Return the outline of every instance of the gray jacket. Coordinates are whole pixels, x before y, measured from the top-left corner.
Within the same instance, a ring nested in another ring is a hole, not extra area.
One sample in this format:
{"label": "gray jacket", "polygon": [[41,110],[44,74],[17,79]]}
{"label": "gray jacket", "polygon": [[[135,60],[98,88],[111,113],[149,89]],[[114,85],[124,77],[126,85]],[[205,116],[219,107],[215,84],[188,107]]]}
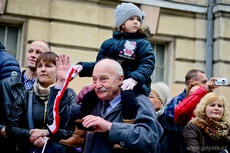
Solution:
{"label": "gray jacket", "polygon": [[[121,152],[121,150],[116,150],[113,148],[114,144],[121,144],[119,145],[128,149],[122,150],[127,153],[130,152],[134,153],[137,152],[143,152],[148,153],[152,151],[158,142],[161,136],[162,136],[163,130],[161,126],[157,120],[156,114],[153,106],[148,97],[142,95],[136,96],[137,106],[137,114],[134,121],[134,124],[130,124],[122,123],[123,116],[122,109],[122,102],[120,103],[104,117],[104,119],[113,123],[109,133],[102,133],[96,132],[92,134],[87,133],[85,142],[84,153],[108,153]],[[92,104],[96,101],[96,107],[93,108],[92,115],[99,116],[101,109],[102,103],[99,99],[95,97],[95,91],[86,94],[90,99]],[[78,105],[73,111],[73,107],[69,115],[76,113],[79,117],[79,109],[80,105]],[[64,104],[68,104],[67,100],[64,95],[61,101],[61,105],[59,106],[68,108],[68,106],[61,106]],[[50,100],[55,98],[51,96]],[[56,90],[51,90],[51,93],[55,91]],[[54,93],[50,95],[55,95]],[[59,117],[62,119],[62,116]]]}

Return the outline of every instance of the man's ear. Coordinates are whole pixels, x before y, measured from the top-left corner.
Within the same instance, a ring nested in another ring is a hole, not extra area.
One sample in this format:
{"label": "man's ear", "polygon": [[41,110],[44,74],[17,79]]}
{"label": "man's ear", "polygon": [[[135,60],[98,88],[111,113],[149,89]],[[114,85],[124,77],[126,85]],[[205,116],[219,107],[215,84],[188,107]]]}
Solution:
{"label": "man's ear", "polygon": [[124,76],[120,76],[118,82],[119,80],[119,85],[122,85],[123,79],[124,81]]}
{"label": "man's ear", "polygon": [[193,82],[195,81],[192,79],[189,81],[189,85],[188,86]]}

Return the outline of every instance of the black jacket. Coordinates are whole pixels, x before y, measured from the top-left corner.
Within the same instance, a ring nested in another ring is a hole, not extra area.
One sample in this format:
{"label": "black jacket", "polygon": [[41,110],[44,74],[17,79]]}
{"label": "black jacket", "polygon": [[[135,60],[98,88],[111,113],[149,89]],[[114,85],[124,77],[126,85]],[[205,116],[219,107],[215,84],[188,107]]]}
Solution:
{"label": "black jacket", "polygon": [[4,127],[7,122],[8,116],[9,115],[12,104],[15,100],[19,94],[19,93],[23,93],[22,92],[27,89],[24,86],[23,76],[25,72],[24,70],[21,74],[16,76],[10,77],[0,81],[0,101],[0,116],[1,114],[0,123],[0,130]]}
{"label": "black jacket", "polygon": [[158,117],[158,122],[160,123],[164,130],[163,134],[155,149],[155,152],[153,153],[184,153],[183,133],[182,127],[176,123],[174,122],[173,118],[172,118],[168,116],[164,113],[162,115]]}
{"label": "black jacket", "polygon": [[[19,94],[20,93],[27,89],[25,89],[23,81],[23,76],[25,72],[24,70],[20,75],[18,75],[6,78],[0,81],[0,117],[0,130],[5,127],[8,121],[8,117],[12,106],[12,104]],[[0,148],[3,150],[0,152],[4,153],[13,152],[15,151],[16,144],[15,144],[11,141],[5,138],[0,136]],[[5,152],[2,151],[5,150]]]}
{"label": "black jacket", "polygon": [[145,94],[147,97],[150,91],[151,81],[151,76],[155,67],[155,55],[151,43],[147,40],[145,35],[138,33],[131,34],[127,33],[113,32],[113,38],[108,39],[103,42],[98,53],[97,57],[95,62],[78,62],[83,66],[83,70],[79,74],[80,77],[88,77],[92,76],[93,69],[95,64],[100,60],[104,58],[110,58],[115,60],[119,62],[123,68],[124,72],[125,79],[132,78],[138,82],[134,89],[139,93]]}
{"label": "black jacket", "polygon": [[[11,141],[15,141],[19,142],[19,144],[18,149],[20,153],[29,153],[29,150],[31,146],[31,144],[29,140],[30,136],[29,131],[30,131],[28,123],[28,99],[29,95],[28,91],[24,90],[26,91],[24,93],[20,93],[19,95],[13,104],[10,115],[9,116],[9,125],[6,126],[6,132],[7,136]],[[47,124],[51,124],[49,120],[46,120],[49,118],[47,113],[45,113],[45,105],[44,101],[39,98],[36,94],[33,94],[32,107],[32,111],[34,126],[34,128],[43,129],[47,129]],[[62,121],[58,130],[55,134],[51,134],[49,135],[50,139],[49,141],[59,142],[61,138],[62,139],[66,139],[70,137],[73,133],[74,129],[74,123],[70,124],[62,124]],[[76,102],[76,95],[72,88],[67,90],[70,90],[68,96],[70,106],[71,104]],[[63,110],[59,110],[60,113]],[[48,106],[46,107],[49,107],[49,103]],[[45,114],[45,119],[44,117]]]}

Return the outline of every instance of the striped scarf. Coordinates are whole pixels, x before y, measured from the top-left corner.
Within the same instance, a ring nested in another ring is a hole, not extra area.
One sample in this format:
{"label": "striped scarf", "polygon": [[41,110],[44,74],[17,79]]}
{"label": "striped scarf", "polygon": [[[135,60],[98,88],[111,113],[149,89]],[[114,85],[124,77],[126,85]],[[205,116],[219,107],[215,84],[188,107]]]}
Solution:
{"label": "striped scarf", "polygon": [[53,84],[47,87],[48,88],[43,88],[39,83],[37,79],[34,83],[33,88],[34,91],[36,95],[40,97],[43,101],[47,101],[48,99],[49,94],[50,92],[50,88],[54,86],[56,84]]}

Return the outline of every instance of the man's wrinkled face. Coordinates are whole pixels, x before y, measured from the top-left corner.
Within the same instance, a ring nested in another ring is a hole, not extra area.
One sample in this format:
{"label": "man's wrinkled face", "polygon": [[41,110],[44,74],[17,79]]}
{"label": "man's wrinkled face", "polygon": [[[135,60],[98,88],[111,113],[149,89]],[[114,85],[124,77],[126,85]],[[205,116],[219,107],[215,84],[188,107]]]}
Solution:
{"label": "man's wrinkled face", "polygon": [[119,77],[115,69],[110,63],[106,63],[105,61],[101,61],[101,62],[96,64],[93,71],[93,85],[96,93],[99,98],[103,101],[109,101],[116,97],[120,92],[120,86],[122,82],[123,78],[124,77]]}

